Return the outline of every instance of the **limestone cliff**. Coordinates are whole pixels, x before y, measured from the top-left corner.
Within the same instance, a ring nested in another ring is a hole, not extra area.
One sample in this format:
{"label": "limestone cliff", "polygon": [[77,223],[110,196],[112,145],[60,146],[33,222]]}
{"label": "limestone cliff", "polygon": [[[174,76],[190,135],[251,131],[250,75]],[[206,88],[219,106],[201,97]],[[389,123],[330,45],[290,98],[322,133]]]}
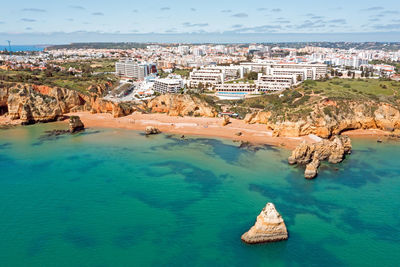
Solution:
{"label": "limestone cliff", "polygon": [[151,112],[166,113],[171,116],[194,116],[215,117],[217,114],[216,110],[204,101],[194,96],[177,94],[166,94],[157,97],[147,103],[147,108],[151,110]]}
{"label": "limestone cliff", "polygon": [[7,113],[8,109],[7,101],[9,93],[8,94],[9,90],[10,89],[2,84],[0,84],[0,116],[6,113]]}
{"label": "limestone cliff", "polygon": [[282,217],[278,212],[275,207],[273,203],[268,203],[258,216],[255,224],[249,231],[242,235],[241,239],[245,242],[251,244],[261,243],[268,242],[273,242],[288,239],[288,234],[286,226]]}
{"label": "limestone cliff", "polygon": [[115,117],[127,116],[136,110],[134,106],[127,103],[114,103],[110,101],[103,100],[101,97],[108,88],[100,85],[88,88],[89,94],[83,94],[76,91],[57,87],[40,86],[27,84],[8,84],[5,87],[3,83],[0,87],[0,115],[8,113],[9,118],[13,120],[20,120],[22,124],[41,122],[47,122],[56,120],[66,113],[80,111],[90,111],[93,113],[111,113]]}
{"label": "limestone cliff", "polygon": [[32,89],[32,87],[19,85],[14,87],[9,90],[9,94],[7,99],[8,113],[9,117],[13,120],[19,119],[22,124],[28,124],[38,122],[46,122],[53,121],[62,116],[62,111],[60,107],[56,98],[50,96],[46,96],[39,93]]}
{"label": "limestone cliff", "polygon": [[360,129],[379,129],[391,132],[400,129],[400,110],[397,105],[381,102],[365,102],[363,103],[351,101],[346,101],[342,102],[340,107],[335,101],[322,101],[318,104],[307,108],[311,109],[303,116],[291,118],[285,114],[278,116],[272,116],[272,111],[247,114],[245,121],[248,123],[259,123],[266,124],[268,129],[272,130],[274,136],[289,137],[303,136],[313,134],[323,138],[328,138],[331,136],[339,134],[347,130]]}

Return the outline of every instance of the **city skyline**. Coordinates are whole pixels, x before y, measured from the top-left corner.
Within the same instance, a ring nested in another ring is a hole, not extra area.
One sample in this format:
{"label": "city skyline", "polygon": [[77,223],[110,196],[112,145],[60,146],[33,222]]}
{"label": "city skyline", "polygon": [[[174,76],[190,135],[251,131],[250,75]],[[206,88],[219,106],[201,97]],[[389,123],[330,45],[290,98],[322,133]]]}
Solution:
{"label": "city skyline", "polygon": [[[245,2],[233,1],[213,1],[207,0],[196,3],[183,2],[175,0],[146,2],[118,0],[106,2],[87,1],[83,4],[78,1],[58,2],[43,0],[32,2],[25,0],[13,2],[7,2],[2,5],[3,12],[0,16],[0,38],[17,40],[20,45],[23,40],[30,40],[24,43],[50,43],[45,39],[50,39],[55,43],[87,41],[106,41],[112,36],[118,41],[127,41],[136,37],[142,41],[158,41],[154,37],[160,35],[160,41],[167,41],[161,37],[176,36],[186,39],[190,37],[188,42],[205,41],[196,39],[196,35],[202,37],[209,35],[217,42],[220,35],[220,42],[235,42],[238,36],[264,35],[283,41],[290,41],[288,34],[303,34],[302,38],[293,37],[293,41],[332,41],[332,36],[342,41],[377,41],[383,37],[383,41],[400,41],[400,5],[394,0],[386,1],[384,6],[372,1],[338,1],[326,3],[317,3],[307,0],[299,4],[292,0],[273,3],[251,0]],[[248,37],[247,42],[259,41]],[[359,40],[356,34],[365,35]],[[89,40],[85,35],[91,36]]]}

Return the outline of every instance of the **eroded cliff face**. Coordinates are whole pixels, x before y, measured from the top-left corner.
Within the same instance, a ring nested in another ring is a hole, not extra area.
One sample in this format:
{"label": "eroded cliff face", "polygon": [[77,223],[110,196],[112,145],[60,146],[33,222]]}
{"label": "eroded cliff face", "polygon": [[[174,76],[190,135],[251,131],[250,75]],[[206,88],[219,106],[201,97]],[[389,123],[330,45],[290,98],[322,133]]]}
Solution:
{"label": "eroded cliff face", "polygon": [[211,117],[215,117],[217,114],[216,110],[207,103],[198,98],[194,96],[177,94],[166,94],[157,97],[147,103],[147,108],[151,110],[151,112],[166,113],[171,116],[194,116]]}
{"label": "eroded cliff face", "polygon": [[90,111],[93,113],[111,113],[115,117],[119,117],[129,115],[137,109],[128,103],[114,103],[110,101],[103,100],[101,97],[107,89],[107,85],[92,86],[88,88],[89,94],[83,94],[76,91],[63,88],[22,84],[15,84],[0,87],[0,115],[8,114],[9,118],[13,120],[20,120],[22,124],[54,121],[60,118],[63,118],[63,114],[80,111]]}
{"label": "eroded cliff face", "polygon": [[61,109],[56,98],[49,96],[43,95],[36,91],[30,86],[25,86],[19,85],[15,87],[9,89],[9,94],[7,100],[8,112],[8,116],[13,120],[19,119],[22,124],[28,124],[38,122],[46,122],[53,121],[59,118],[63,114]]}
{"label": "eroded cliff face", "polygon": [[6,87],[2,86],[1,88],[0,86],[0,116],[6,113],[7,113],[8,109],[7,101],[8,97],[8,93],[9,89]]}
{"label": "eroded cliff face", "polygon": [[339,134],[347,130],[360,129],[378,129],[391,132],[400,129],[400,112],[397,106],[388,103],[366,102],[368,103],[345,102],[346,108],[337,107],[334,101],[326,101],[312,107],[311,112],[304,118],[292,120],[294,119],[277,118],[271,119],[271,112],[260,112],[252,114],[247,114],[245,121],[248,123],[259,123],[266,124],[268,129],[272,130],[274,136],[287,137],[292,137],[303,136],[313,134],[323,138],[328,138],[331,136]]}

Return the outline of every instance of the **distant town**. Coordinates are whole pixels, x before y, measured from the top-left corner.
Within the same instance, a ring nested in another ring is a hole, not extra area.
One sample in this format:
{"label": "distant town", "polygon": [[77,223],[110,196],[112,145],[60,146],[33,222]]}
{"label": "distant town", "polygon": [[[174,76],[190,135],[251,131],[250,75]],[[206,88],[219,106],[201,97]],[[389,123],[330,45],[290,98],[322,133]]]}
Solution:
{"label": "distant town", "polygon": [[[69,76],[81,78],[86,75],[112,80],[115,85],[104,98],[116,102],[145,100],[160,94],[171,93],[182,93],[191,91],[213,95],[220,99],[234,100],[269,94],[279,94],[286,90],[295,88],[306,80],[326,80],[334,77],[352,79],[385,79],[400,80],[400,52],[394,44],[379,46],[365,43],[350,45],[346,43],[339,45],[335,43],[321,43],[300,45],[280,44],[238,44],[234,45],[226,44],[217,45],[213,44],[140,44],[119,48],[112,45],[78,45],[49,47],[39,52],[14,52],[2,51],[0,55],[0,73],[2,80],[21,81],[14,77],[9,76],[9,71],[23,71],[19,79],[30,79],[27,71],[36,73],[44,72],[51,78],[51,71],[68,73]],[[66,88],[69,84],[63,84]]]}

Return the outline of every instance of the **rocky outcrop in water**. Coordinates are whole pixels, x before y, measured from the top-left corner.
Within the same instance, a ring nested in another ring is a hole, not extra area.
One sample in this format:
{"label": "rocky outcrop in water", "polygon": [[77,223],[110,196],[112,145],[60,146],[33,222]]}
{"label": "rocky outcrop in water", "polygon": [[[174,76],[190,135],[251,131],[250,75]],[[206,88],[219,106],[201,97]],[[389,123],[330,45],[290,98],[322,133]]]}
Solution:
{"label": "rocky outcrop in water", "polygon": [[270,242],[274,242],[288,239],[288,232],[286,226],[282,217],[278,212],[275,207],[273,203],[268,203],[262,211],[258,216],[255,225],[247,232],[240,237],[245,243],[252,244]]}
{"label": "rocky outcrop in water", "polygon": [[154,135],[159,134],[162,132],[159,129],[153,126],[147,126],[145,130],[145,134],[148,135]]}
{"label": "rocky outcrop in water", "polygon": [[305,176],[308,180],[316,177],[318,173],[318,169],[320,162],[326,160],[333,164],[336,164],[342,162],[346,154],[350,154],[352,149],[351,141],[348,136],[335,136],[328,140],[323,140],[319,142],[311,144],[308,144],[304,142],[299,145],[292,153],[288,160],[289,164],[293,165],[295,164],[306,165]]}
{"label": "rocky outcrop in water", "polygon": [[151,112],[156,113],[166,113],[171,116],[192,116],[211,117],[215,117],[217,114],[216,109],[212,107],[206,102],[202,100],[197,97],[189,95],[175,94],[166,94],[157,97],[147,103],[147,107]]}
{"label": "rocky outcrop in water", "polygon": [[70,133],[74,133],[82,131],[85,129],[84,125],[79,116],[71,116],[69,119],[69,129]]}

